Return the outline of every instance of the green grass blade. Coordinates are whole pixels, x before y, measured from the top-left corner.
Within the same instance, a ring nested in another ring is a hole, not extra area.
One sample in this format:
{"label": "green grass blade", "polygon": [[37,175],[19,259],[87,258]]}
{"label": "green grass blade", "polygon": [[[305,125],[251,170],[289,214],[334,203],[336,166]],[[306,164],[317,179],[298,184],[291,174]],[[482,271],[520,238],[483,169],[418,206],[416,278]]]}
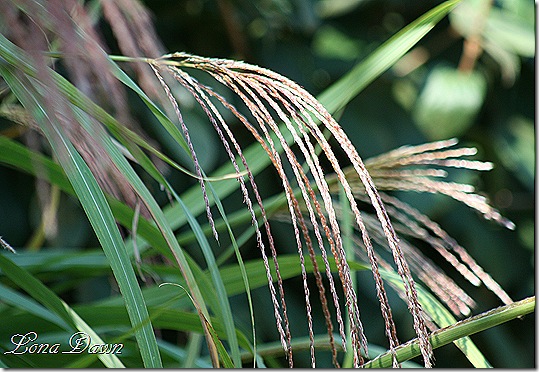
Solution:
{"label": "green grass blade", "polygon": [[183,359],[182,368],[193,368],[196,360],[200,354],[200,350],[202,345],[203,337],[200,333],[191,332],[188,336],[188,339],[186,347],[186,355]]}
{"label": "green grass blade", "polygon": [[0,299],[5,303],[20,309],[28,313],[59,326],[62,328],[70,330],[72,329],[72,325],[68,324],[65,320],[56,313],[46,307],[41,305],[36,301],[0,283]]}
{"label": "green grass blade", "polygon": [[[231,264],[221,268],[221,275],[224,279],[225,286],[229,295],[230,296],[242,293],[245,289],[241,272],[236,264]],[[262,259],[256,259],[245,262],[245,267],[248,277],[251,289],[259,288],[267,285],[267,278],[264,265]],[[297,276],[301,273],[301,267],[298,262],[296,254],[284,254],[279,256],[278,262],[281,275],[284,280]],[[350,261],[355,270],[370,270],[370,265]],[[328,256],[332,273],[337,271],[334,259]],[[308,273],[312,273],[313,267],[311,262],[305,261],[305,268]],[[276,279],[275,270],[272,262],[270,262],[270,268],[272,273],[272,277],[275,282]],[[325,267],[321,256],[317,256],[318,263],[321,267],[322,272]]]}
{"label": "green grass blade", "polygon": [[[92,341],[92,344],[104,344],[104,343],[93,329],[87,325],[85,321],[73,310],[65,303],[63,304],[66,310],[70,315],[75,323],[78,330],[84,333],[89,336]],[[98,354],[98,356],[103,363],[107,368],[126,368],[123,364],[119,359],[116,354]]]}
{"label": "green grass blade", "polygon": [[241,367],[241,359],[232,313],[224,285],[210,245],[199,224],[194,217],[185,206],[181,198],[175,195],[177,201],[180,205],[188,218],[188,222],[196,237],[200,247],[206,260],[212,281],[213,287],[217,295],[219,308],[214,310],[217,314],[217,318],[220,318],[225,327],[235,367],[237,368]]}
{"label": "green grass blade", "polygon": [[[215,200],[218,209],[227,228],[232,244],[240,270],[243,280],[249,308],[249,312],[251,317],[251,321],[253,341],[253,354],[256,355],[256,335],[253,306],[250,287],[248,278],[244,263],[239,249],[238,243],[235,237],[228,219],[221,202],[216,193],[212,185],[210,183],[209,188]],[[253,366],[253,368],[256,368],[256,357]],[[254,229],[250,230],[254,232]]]}
{"label": "green grass blade", "polygon": [[115,75],[118,80],[119,80],[136,93],[137,93],[142,100],[163,126],[172,137],[181,147],[185,151],[188,156],[191,156],[188,145],[179,129],[140,88],[137,84],[133,82],[131,78],[121,69],[117,65],[113,60],[109,58],[111,72]]}
{"label": "green grass blade", "polygon": [[141,291],[110,208],[100,187],[86,164],[70,142],[62,132],[59,124],[53,122],[54,115],[47,115],[46,106],[38,101],[40,95],[31,82],[23,77],[17,78],[11,69],[4,65],[0,65],[0,72],[18,99],[39,123],[53,149],[56,153],[68,177],[109,260],[120,289],[125,298],[126,306],[132,322],[145,366],[150,367],[161,367],[161,361],[155,338]]}
{"label": "green grass blade", "polygon": [[[183,366],[183,362],[189,357],[187,351],[175,345],[165,341],[159,339],[158,343],[162,354],[167,356],[174,360],[176,364],[182,366],[181,368],[188,368]],[[208,369],[212,367],[211,363],[208,363],[207,361],[197,357],[189,368],[203,368]]]}
{"label": "green grass blade", "polygon": [[37,301],[50,311],[60,318],[63,321],[55,324],[62,324],[64,329],[66,328],[70,331],[76,329],[75,324],[69,313],[65,309],[57,295],[30,274],[25,270],[17,266],[4,254],[0,254],[0,269],[2,270],[2,274],[11,279],[13,283],[24,290]]}
{"label": "green grass blade", "polygon": [[[101,142],[116,165],[129,182],[148,208],[158,228],[175,258],[186,281],[194,300],[193,302],[201,315],[201,321],[204,322],[204,319],[209,319],[209,315],[207,309],[204,298],[199,288],[196,280],[190,268],[186,258],[159,206],[150,192],[125,158],[109,137],[105,136],[100,137]],[[138,162],[153,178],[161,184],[167,187],[174,196],[178,196],[165,179],[149,159],[141,152],[136,152]],[[91,125],[84,111],[78,109],[74,110],[82,124],[91,132]],[[210,346],[213,340],[209,333],[206,338]]]}
{"label": "green grass blade", "polygon": [[[61,321],[55,321],[55,323],[61,326],[66,330],[71,332],[76,331],[84,332],[92,337],[93,343],[104,344],[103,340],[97,334],[80,316],[53,292],[42,283],[25,270],[16,265],[4,255],[0,253],[0,268],[3,274],[9,278],[18,286],[24,290],[51,312],[51,316],[55,315],[59,317]],[[123,364],[115,354],[97,354],[97,357],[102,361],[104,365],[110,368],[124,368]],[[37,306],[28,307],[29,301],[20,302],[16,305],[27,310],[33,311]],[[42,314],[37,316],[43,317]]]}
{"label": "green grass blade", "polygon": [[41,154],[32,151],[21,144],[13,140],[6,137],[0,136],[0,147],[3,151],[0,151],[0,162],[42,178],[46,178],[50,182],[58,186],[64,191],[71,193],[74,192],[72,187],[60,166],[49,158]]}
{"label": "green grass blade", "polygon": [[[215,354],[212,355],[212,351],[210,349],[210,355],[214,366],[219,364],[213,359],[220,357],[219,359],[221,360],[225,368],[234,368],[234,365],[228,353],[224,347],[215,330],[209,318],[208,318],[203,314],[199,311],[198,312],[203,324],[204,332],[207,333],[212,340],[215,348]],[[192,303],[198,308],[194,300],[188,292],[180,285],[173,283],[163,283],[161,286],[168,284],[178,287],[184,290],[187,294]]]}
{"label": "green grass blade", "polygon": [[[169,288],[170,296],[162,299],[158,305],[153,306],[149,306],[150,317],[155,325],[159,328],[189,332],[203,333],[203,327],[197,314],[192,311],[185,311],[184,308],[189,306],[184,306],[174,310],[170,304],[180,298],[189,298],[186,294],[181,295],[175,287],[174,289]],[[92,304],[75,306],[72,308],[94,328],[110,326],[127,327],[129,324],[129,319],[124,307],[117,305],[101,305],[97,302]],[[239,331],[236,331],[239,344],[243,348],[247,350],[251,349],[250,343],[246,335]],[[224,325],[215,317],[211,317],[208,321],[212,324],[213,328],[218,334],[225,333]],[[172,287],[172,285],[163,285],[159,288]],[[176,287],[177,283],[171,283]]]}
{"label": "green grass blade", "polygon": [[110,272],[110,266],[107,262],[102,249],[88,249],[80,250],[71,246],[70,248],[49,248],[45,250],[35,251],[21,251],[9,258],[16,264],[16,265],[27,270],[31,273],[39,273],[43,275],[46,273],[55,273],[70,272],[76,274],[80,273],[82,275],[91,272],[92,276],[100,275],[104,272]]}
{"label": "green grass blade", "polygon": [[357,65],[344,76],[325,90],[322,94],[317,97],[330,113],[334,113],[342,109],[345,105],[368,85],[393,65],[418,42],[444,17],[462,0],[449,0],[439,5],[408,25],[379,47],[364,60]]}
{"label": "green grass blade", "polygon": [[[487,312],[464,320],[445,328],[436,331],[431,335],[430,340],[434,348],[440,347],[455,341],[463,337],[471,335],[496,326],[508,321],[521,317],[534,311],[535,309],[535,297],[530,297],[525,299]],[[418,340],[415,339],[410,342],[398,347],[396,351],[398,361],[408,360],[420,355]],[[387,368],[391,366],[391,355],[386,353],[378,358],[367,363],[364,367],[381,368]]]}
{"label": "green grass blade", "polygon": [[[431,294],[421,286],[418,286],[418,298],[424,310],[433,320],[439,327],[448,327],[457,322],[453,315]],[[454,343],[472,364],[477,368],[488,368],[492,366],[469,337],[463,337],[455,340]],[[385,280],[390,281],[396,286],[404,290],[402,282],[396,274],[385,271],[381,273]]]}

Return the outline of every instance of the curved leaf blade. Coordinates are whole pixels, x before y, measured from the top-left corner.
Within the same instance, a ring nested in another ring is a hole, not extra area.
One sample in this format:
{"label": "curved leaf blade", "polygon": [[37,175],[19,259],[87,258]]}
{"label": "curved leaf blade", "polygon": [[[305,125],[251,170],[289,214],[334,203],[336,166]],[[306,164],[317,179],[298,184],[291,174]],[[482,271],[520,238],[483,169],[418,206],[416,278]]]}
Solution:
{"label": "curved leaf blade", "polygon": [[5,65],[0,65],[0,73],[25,108],[31,112],[36,119],[57,155],[82,205],[108,259],[126,303],[126,307],[132,322],[145,366],[157,368],[162,366],[155,337],[141,291],[132,266],[108,203],[95,178],[86,164],[62,131],[60,125],[54,122],[54,115],[47,112],[46,105],[39,101],[40,94],[31,81],[23,76],[16,76],[12,69]]}
{"label": "curved leaf blade", "polygon": [[[3,273],[45,307],[49,311],[44,318],[49,320],[69,331],[79,331],[88,334],[95,343],[104,344],[103,340],[99,336],[82,318],[51,290],[27,271],[17,266],[13,262],[3,255],[0,255],[0,267]],[[123,364],[115,354],[97,354],[98,357],[106,367],[113,368],[124,368]],[[28,299],[21,302],[19,297],[16,306],[32,311],[39,308],[41,306]],[[0,299],[9,294],[8,289],[2,286],[2,290],[0,293]]]}
{"label": "curved leaf blade", "polygon": [[[443,329],[434,332],[430,338],[433,348],[438,348],[461,338],[490,328],[533,312],[535,308],[535,297],[531,297],[487,312],[464,320]],[[396,351],[398,361],[408,360],[420,355],[418,343],[416,339],[398,347]],[[387,368],[391,366],[391,355],[387,353],[366,364],[365,367],[374,368]]]}
{"label": "curved leaf blade", "polygon": [[443,18],[462,0],[449,0],[434,8],[404,28],[379,47],[364,60],[357,65],[350,71],[327,89],[317,97],[330,113],[334,113],[342,108],[369,84],[387,70],[394,64],[419,41]]}

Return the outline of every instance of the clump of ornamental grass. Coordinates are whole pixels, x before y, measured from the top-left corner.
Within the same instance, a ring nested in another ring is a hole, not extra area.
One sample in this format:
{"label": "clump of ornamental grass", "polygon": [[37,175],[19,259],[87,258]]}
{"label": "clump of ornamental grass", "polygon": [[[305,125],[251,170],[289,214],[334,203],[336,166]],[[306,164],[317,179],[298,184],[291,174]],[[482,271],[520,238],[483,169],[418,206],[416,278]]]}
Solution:
{"label": "clump of ornamental grass", "polygon": [[[312,265],[318,296],[323,312],[334,366],[338,366],[337,343],[353,354],[353,367],[363,366],[368,347],[359,307],[361,300],[355,290],[340,222],[343,213],[349,213],[360,237],[352,239],[358,255],[370,263],[390,351],[393,355],[393,366],[399,366],[394,351],[400,344],[380,268],[396,271],[402,283],[396,290],[406,301],[418,339],[425,367],[432,366],[433,355],[428,328],[434,328],[422,309],[412,272],[418,277],[456,314],[468,315],[475,302],[462,289],[403,236],[424,240],[474,285],[483,283],[507,304],[512,300],[465,250],[434,222],[409,205],[382,191],[399,190],[444,194],[461,202],[509,228],[513,225],[491,207],[483,196],[475,194],[471,186],[441,180],[446,176],[443,166],[477,170],[489,170],[492,164],[464,158],[475,154],[475,149],[467,148],[449,149],[457,144],[454,139],[415,146],[407,146],[364,161],[336,120],[315,98],[299,85],[275,72],[248,63],[226,59],[207,58],[181,52],[163,55],[144,8],[136,1],[102,1],[104,15],[109,21],[123,53],[128,56],[144,90],[174,116],[194,165],[194,176],[199,180],[208,220],[215,240],[219,241],[208,193],[208,179],[200,165],[188,125],[182,114],[182,103],[174,94],[178,84],[189,93],[203,110],[222,143],[232,165],[255,231],[257,245],[264,262],[277,330],[290,367],[294,366],[291,329],[277,251],[270,224],[271,217],[266,211],[253,173],[230,124],[225,118],[225,110],[247,129],[264,150],[280,179],[286,202],[284,210],[293,230],[301,272],[310,345],[311,365],[316,366],[312,304],[314,300],[309,288],[306,264],[308,259]],[[29,1],[26,8],[8,3],[3,4],[4,15],[32,14],[32,21],[23,26],[15,21],[11,22],[12,32],[17,42],[34,57],[35,76],[47,89],[48,96],[43,101],[46,113],[55,119],[42,128],[39,122],[26,124],[53,137],[58,132],[74,145],[103,189],[164,229],[152,207],[121,171],[100,139],[108,135],[101,122],[92,117],[90,129],[77,123],[77,112],[70,109],[69,97],[62,96],[48,69],[55,64],[43,53],[53,36],[58,42],[62,63],[82,92],[98,101],[102,90],[114,98],[108,104],[122,123],[129,123],[128,128],[108,128],[132,139],[140,139],[131,130],[138,131],[125,106],[125,94],[109,70],[109,58],[102,48],[84,8],[77,3],[55,0],[46,9],[36,2]],[[192,69],[204,72],[239,98],[245,107],[236,107],[210,86],[199,81],[190,73]],[[214,365],[219,364],[207,312],[199,302],[195,291],[192,298],[202,323]],[[167,240],[188,283],[189,273],[173,242]],[[175,192],[153,165],[146,165],[172,196]],[[124,153],[132,161],[142,142],[137,140]],[[387,249],[393,262],[384,259],[373,243]],[[334,200],[341,189],[347,204],[345,208]],[[154,155],[173,164],[156,149],[144,147]],[[346,154],[347,166],[340,164],[336,151]],[[334,340],[333,313],[336,320],[340,341]],[[344,302],[338,298],[338,286],[343,290]],[[30,30],[41,36],[26,38]],[[317,255],[322,256],[323,268],[318,265]],[[277,279],[274,284],[271,267],[275,269]],[[336,266],[336,277],[332,275],[332,263]],[[364,205],[368,205],[371,212],[362,211]],[[324,169],[322,161],[330,165],[329,170]],[[10,247],[0,239],[5,249]]]}

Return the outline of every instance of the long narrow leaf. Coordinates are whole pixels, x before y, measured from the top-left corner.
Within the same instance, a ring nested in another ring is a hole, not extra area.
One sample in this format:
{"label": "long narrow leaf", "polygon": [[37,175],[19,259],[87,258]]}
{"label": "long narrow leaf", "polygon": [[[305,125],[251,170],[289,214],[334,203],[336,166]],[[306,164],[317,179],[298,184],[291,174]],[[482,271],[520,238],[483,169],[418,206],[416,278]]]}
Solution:
{"label": "long narrow leaf", "polygon": [[[434,332],[430,337],[430,341],[435,349],[455,341],[465,336],[480,332],[506,322],[528,314],[535,310],[535,296],[519,301],[464,320],[443,329]],[[408,360],[420,355],[418,343],[416,339],[398,347],[397,352],[397,359],[400,361]],[[391,366],[391,356],[386,353],[378,358],[365,364],[365,368],[386,368]]]}
{"label": "long narrow leaf", "polygon": [[[109,137],[105,136],[101,136],[100,140],[118,168],[126,178],[148,208],[168,246],[171,250],[185,278],[194,300],[193,302],[197,308],[201,315],[201,320],[205,325],[205,319],[209,319],[209,315],[205,303],[204,298],[198,287],[197,282],[187,262],[186,258],[160,208],[150,192],[136,173]],[[157,169],[144,154],[138,152],[137,160],[159,183],[166,186],[172,194],[176,196],[175,192]],[[81,110],[75,110],[78,117],[85,126],[90,134],[92,129],[85,112]],[[207,337],[208,346],[212,349],[216,347],[213,343],[213,337],[208,332]],[[75,92],[77,88],[73,88]]]}
{"label": "long narrow leaf", "polygon": [[144,302],[141,291],[110,208],[100,187],[84,161],[60,129],[59,123],[53,123],[53,115],[48,115],[44,105],[38,102],[39,92],[35,91],[31,94],[33,84],[22,77],[17,78],[11,69],[2,64],[0,72],[20,101],[33,115],[36,119],[41,121],[40,125],[59,159],[84,209],[109,260],[121,291],[124,295],[126,306],[132,322],[145,366],[150,367],[161,367],[161,361],[155,338]]}
{"label": "long narrow leaf", "polygon": [[0,162],[7,164],[17,169],[22,170],[39,177],[46,178],[50,182],[58,186],[63,190],[67,192],[73,192],[72,187],[60,166],[49,158],[41,154],[34,152],[17,142],[6,137],[0,136],[0,148],[3,148],[0,152]]}
{"label": "long narrow leaf", "polygon": [[195,218],[189,211],[181,199],[177,198],[179,204],[181,205],[184,212],[188,217],[189,224],[194,233],[201,248],[206,261],[218,300],[219,308],[217,309],[218,318],[221,318],[225,327],[234,361],[234,364],[238,369],[241,365],[241,358],[237,341],[232,313],[225,288],[212,251],[207,239]]}
{"label": "long narrow leaf", "polygon": [[66,329],[72,330],[72,325],[68,324],[63,318],[53,311],[44,306],[39,304],[36,300],[30,298],[0,283],[0,299],[5,303],[20,309],[28,313]]}
{"label": "long narrow leaf", "polygon": [[[223,207],[220,200],[216,195],[216,193],[212,185],[209,185],[209,188],[212,194],[216,201],[216,205],[227,228],[238,263],[243,280],[248,303],[251,320],[253,340],[253,355],[257,355],[256,348],[256,335],[255,326],[253,305],[251,296],[251,292],[246,270],[239,248],[238,242],[235,237]],[[256,357],[255,360],[253,367],[254,369],[256,366]]]}
{"label": "long narrow leaf", "polygon": [[[42,283],[25,270],[17,266],[3,255],[0,254],[0,267],[3,273],[21,288],[42,304],[53,314],[59,317],[59,320],[50,319],[68,331],[72,332],[77,331],[83,332],[91,336],[91,339],[98,344],[104,344],[103,340],[94,331],[80,316],[53,292]],[[123,364],[115,354],[98,354],[97,356],[102,361],[105,366],[112,368],[124,368]],[[18,307],[23,306],[19,301]]]}
{"label": "long narrow leaf", "polygon": [[330,113],[334,113],[340,110],[369,84],[392,66],[407,52],[415,45],[443,18],[462,0],[449,0],[439,5],[408,25],[371,53],[368,57],[353,68],[348,73],[333,84],[317,97]]}

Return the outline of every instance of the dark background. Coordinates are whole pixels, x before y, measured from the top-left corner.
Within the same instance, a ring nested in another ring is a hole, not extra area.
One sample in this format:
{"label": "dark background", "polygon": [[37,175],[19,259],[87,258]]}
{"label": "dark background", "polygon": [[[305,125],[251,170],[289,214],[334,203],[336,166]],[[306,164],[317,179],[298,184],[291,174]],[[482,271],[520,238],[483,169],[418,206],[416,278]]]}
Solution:
{"label": "dark background", "polygon": [[[419,44],[420,50],[429,54],[412,72],[402,74],[411,64],[403,62],[381,76],[351,101],[338,119],[364,159],[406,144],[418,144],[436,139],[458,137],[462,145],[476,146],[479,151],[475,158],[496,163],[493,171],[460,175],[490,198],[493,205],[517,225],[513,232],[483,219],[478,213],[446,197],[402,193],[398,195],[428,215],[453,236],[516,301],[534,294],[535,130],[534,126],[535,78],[534,58],[525,47],[511,49],[511,45],[534,43],[534,9],[529,0],[494,1],[494,10],[525,30],[513,40],[498,44],[512,59],[483,53],[476,62],[473,71],[479,75],[483,90],[477,103],[470,97],[472,117],[463,119],[461,102],[455,103],[455,93],[439,88],[441,106],[446,107],[449,123],[443,130],[436,126],[436,116],[431,120],[417,119],[422,107],[421,95],[434,71],[457,70],[464,51],[462,34],[452,19],[444,19]],[[167,52],[183,51],[204,56],[240,59],[268,68],[296,81],[316,96],[399,30],[441,2],[437,1],[358,0],[340,1],[295,0],[215,1],[205,0],[157,1],[144,2],[153,13],[156,30]],[[534,314],[470,337],[495,367],[535,367]],[[33,227],[26,213],[32,197],[32,179],[18,172],[2,168],[0,177],[11,181],[0,183],[0,210],[11,212],[0,214],[1,224],[13,246],[22,246]],[[385,345],[385,337],[377,321],[369,323],[369,315],[379,319],[379,310],[370,281],[359,287],[366,293],[360,306],[369,342]],[[199,152],[204,169],[209,174],[224,161],[216,135],[201,125],[198,141],[203,141],[207,150]],[[60,245],[76,245],[89,236],[87,227],[75,223],[68,207],[62,214],[65,223],[59,223],[67,231]],[[456,347],[449,345],[435,351],[436,367],[471,367],[469,363]],[[464,283],[464,288],[480,303],[474,314],[502,305],[498,299],[483,287],[475,288]],[[256,306],[261,313],[267,308],[269,324],[258,324],[261,332],[275,333],[271,306],[265,292],[256,298],[258,302],[267,306]],[[398,300],[393,300],[397,328],[408,317],[406,306]],[[292,318],[304,316],[302,294],[300,290],[297,301],[290,300]],[[272,174],[264,175],[269,182],[260,182],[263,194],[274,194]],[[401,341],[414,336],[412,332],[398,331]],[[111,43],[112,54],[118,52]],[[339,10],[338,4],[349,5]],[[104,24],[104,37],[109,36]],[[73,205],[73,213],[81,213]]]}

